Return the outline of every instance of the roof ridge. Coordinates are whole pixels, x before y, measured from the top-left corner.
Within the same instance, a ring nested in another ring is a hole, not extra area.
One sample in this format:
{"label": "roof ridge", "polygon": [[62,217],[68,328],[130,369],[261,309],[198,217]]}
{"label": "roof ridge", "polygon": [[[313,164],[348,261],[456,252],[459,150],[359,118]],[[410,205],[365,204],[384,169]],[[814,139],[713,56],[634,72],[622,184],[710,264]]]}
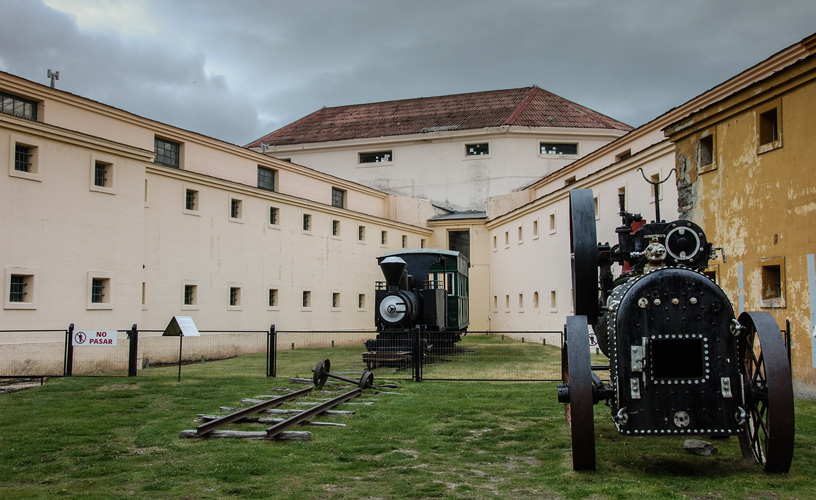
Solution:
{"label": "roof ridge", "polygon": [[513,110],[505,121],[503,125],[513,125],[515,121],[522,112],[526,109],[529,104],[537,94],[540,89],[537,85],[533,85],[530,89],[525,97],[519,105]]}

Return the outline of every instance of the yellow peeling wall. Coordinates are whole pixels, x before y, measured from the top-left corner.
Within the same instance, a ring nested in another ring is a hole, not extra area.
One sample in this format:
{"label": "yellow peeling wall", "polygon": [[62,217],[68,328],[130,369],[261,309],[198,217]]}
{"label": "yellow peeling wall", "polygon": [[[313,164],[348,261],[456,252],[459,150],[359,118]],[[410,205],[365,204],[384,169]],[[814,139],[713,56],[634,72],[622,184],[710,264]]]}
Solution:
{"label": "yellow peeling wall", "polygon": [[[719,262],[716,271],[721,285],[736,306],[742,300],[746,311],[769,311],[783,328],[787,319],[791,322],[793,376],[799,390],[816,387],[816,364],[811,318],[810,297],[816,290],[809,290],[807,256],[816,253],[816,58],[812,57],[781,72],[692,116],[682,123],[669,128],[667,132],[675,143],[680,192],[680,207],[705,230],[708,240],[725,249],[727,263]],[[760,114],[777,109],[778,139],[766,145],[760,145]],[[762,276],[763,266],[778,266],[781,270],[781,298],[771,298],[767,291],[771,278]],[[713,143],[714,151],[713,163],[701,166],[701,151],[707,143]],[[740,290],[740,273],[743,285]]]}

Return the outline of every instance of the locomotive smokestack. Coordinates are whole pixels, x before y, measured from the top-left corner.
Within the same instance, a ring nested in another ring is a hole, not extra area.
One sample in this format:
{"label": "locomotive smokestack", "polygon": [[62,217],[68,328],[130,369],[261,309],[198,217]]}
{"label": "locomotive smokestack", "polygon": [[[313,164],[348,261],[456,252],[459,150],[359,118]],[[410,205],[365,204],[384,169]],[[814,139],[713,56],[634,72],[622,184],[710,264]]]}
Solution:
{"label": "locomotive smokestack", "polygon": [[396,257],[387,257],[380,262],[380,266],[388,286],[398,286],[402,280],[407,266],[406,262],[402,258]]}

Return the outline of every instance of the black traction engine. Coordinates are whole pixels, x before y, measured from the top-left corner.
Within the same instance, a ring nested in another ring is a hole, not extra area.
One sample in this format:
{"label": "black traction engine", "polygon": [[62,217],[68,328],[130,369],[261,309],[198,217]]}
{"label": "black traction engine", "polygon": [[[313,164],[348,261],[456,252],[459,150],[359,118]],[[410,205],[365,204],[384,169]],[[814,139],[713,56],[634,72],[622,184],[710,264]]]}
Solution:
{"label": "black traction engine", "polygon": [[[738,435],[745,458],[761,465],[769,472],[788,472],[792,458],[794,426],[793,400],[788,345],[773,316],[766,312],[744,312],[737,319],[727,295],[704,271],[715,252],[699,225],[687,220],[645,222],[640,215],[624,211],[623,194],[620,201],[622,225],[616,229],[618,245],[597,243],[593,194],[588,188],[570,191],[570,227],[575,315],[567,318],[558,398],[565,406],[572,437],[573,469],[582,470],[595,469],[593,405],[603,400],[610,408],[613,421],[620,434],[636,436],[692,435],[718,437]],[[592,366],[590,360],[589,326],[594,332],[600,349],[609,359],[609,366]],[[608,381],[602,381],[595,372],[608,370]],[[612,265],[619,264],[621,275],[613,278]]]}

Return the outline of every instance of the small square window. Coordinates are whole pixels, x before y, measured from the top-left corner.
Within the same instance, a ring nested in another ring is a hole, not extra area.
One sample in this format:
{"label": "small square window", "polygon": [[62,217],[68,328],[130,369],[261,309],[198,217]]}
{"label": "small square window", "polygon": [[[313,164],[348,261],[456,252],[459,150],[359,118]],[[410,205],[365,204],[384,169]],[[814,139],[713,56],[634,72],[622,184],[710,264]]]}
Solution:
{"label": "small square window", "polygon": [[698,155],[698,168],[701,169],[710,165],[714,162],[714,146],[713,135],[709,135],[700,138],[698,145],[699,149]]}
{"label": "small square window", "polygon": [[259,165],[257,168],[257,187],[264,190],[271,191],[275,192],[276,176],[276,171],[267,167],[263,167]]}
{"label": "small square window", "polygon": [[88,272],[88,296],[87,309],[112,309],[113,303],[113,273],[109,272],[95,271]]}
{"label": "small square window", "polygon": [[302,294],[302,306],[303,308],[307,308],[311,307],[311,292],[309,291],[303,291]]}
{"label": "small square window", "polygon": [[230,198],[230,219],[240,220],[242,217],[242,200],[233,198]]}
{"label": "small square window", "polygon": [[154,162],[158,164],[180,169],[180,159],[181,145],[175,142],[155,137],[154,142],[154,150],[156,155]]}
{"label": "small square window", "polygon": [[466,144],[465,147],[466,156],[480,156],[489,155],[489,143],[478,143],[476,144]]}
{"label": "small square window", "polygon": [[190,211],[198,211],[199,203],[199,191],[191,189],[185,189],[185,210]]}
{"label": "small square window", "polygon": [[312,222],[311,215],[309,214],[303,214],[302,225],[303,232],[304,231],[311,231],[312,229]]}
{"label": "small square window", "polygon": [[239,307],[241,304],[241,287],[235,286],[231,286],[229,290],[229,307]]}
{"label": "small square window", "polygon": [[9,175],[16,177],[39,181],[42,173],[40,169],[41,164],[40,159],[40,149],[36,141],[26,138],[22,140],[17,140],[12,136],[13,149],[10,152]]}
{"label": "small square window", "polygon": [[346,204],[346,191],[332,187],[332,206],[339,208],[345,208]]}
{"label": "small square window", "polygon": [[183,304],[186,306],[192,306],[197,304],[197,285],[187,284],[184,287],[184,291]]}
{"label": "small square window", "polygon": [[340,228],[340,221],[338,220],[333,220],[332,223],[332,236],[339,236]]}
{"label": "small square window", "polygon": [[268,293],[268,307],[278,307],[278,289],[269,288]]}
{"label": "small square window", "polygon": [[105,158],[101,157],[96,154],[91,154],[90,161],[90,191],[99,192],[110,194],[115,194],[114,185],[115,187],[115,170],[113,161],[109,158]]}
{"label": "small square window", "polygon": [[565,180],[565,186],[568,186],[575,183],[576,181],[576,176],[571,176]]}
{"label": "small square window", "polygon": [[279,223],[279,209],[276,207],[269,207],[269,224],[272,225],[278,225]]}
{"label": "small square window", "polygon": [[5,309],[36,309],[35,275],[33,270],[21,268],[7,268],[5,275],[6,280],[5,299]]}

